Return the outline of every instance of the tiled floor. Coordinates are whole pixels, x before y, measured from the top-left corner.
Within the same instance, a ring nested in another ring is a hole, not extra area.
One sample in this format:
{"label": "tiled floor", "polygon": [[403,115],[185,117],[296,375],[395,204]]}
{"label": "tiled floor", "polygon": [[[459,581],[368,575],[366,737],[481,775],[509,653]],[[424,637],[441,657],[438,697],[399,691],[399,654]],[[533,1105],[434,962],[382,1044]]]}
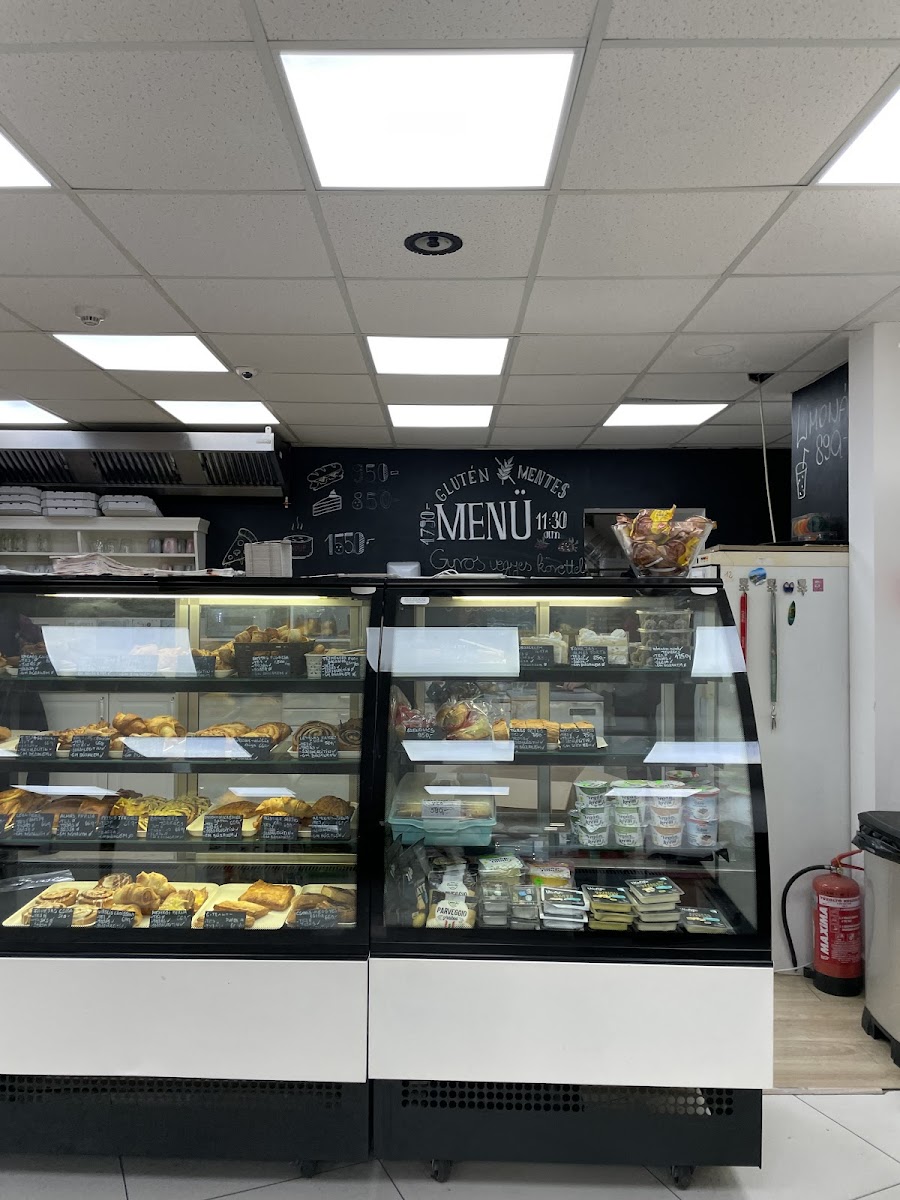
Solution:
{"label": "tiled floor", "polygon": [[[308,1181],[298,1178],[294,1164],[204,1163],[129,1159],[28,1159],[11,1157],[0,1160],[0,1197],[4,1200],[217,1200],[223,1196],[255,1200],[542,1200],[549,1195],[567,1200],[665,1200],[673,1195],[662,1175],[643,1168],[529,1166],[504,1164],[459,1164],[448,1185],[431,1182],[424,1163],[367,1163],[337,1166]],[[771,1096],[764,1098],[764,1168],[714,1168],[698,1170],[691,1194],[713,1200],[851,1200],[877,1196],[879,1200],[900,1200],[900,1090],[879,1095]]]}

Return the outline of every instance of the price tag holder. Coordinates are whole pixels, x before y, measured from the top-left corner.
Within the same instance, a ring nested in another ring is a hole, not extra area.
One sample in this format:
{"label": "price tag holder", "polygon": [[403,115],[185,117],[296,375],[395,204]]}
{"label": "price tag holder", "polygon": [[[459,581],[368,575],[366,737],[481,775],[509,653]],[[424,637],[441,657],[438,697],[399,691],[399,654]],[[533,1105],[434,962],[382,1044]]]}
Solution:
{"label": "price tag holder", "polygon": [[682,646],[670,647],[650,646],[650,653],[651,666],[656,668],[671,669],[682,669],[691,667],[693,658],[691,649]]}
{"label": "price tag holder", "polygon": [[18,839],[29,839],[46,840],[52,836],[53,826],[53,813],[19,813],[14,816],[12,827],[12,837]]}
{"label": "price tag holder", "polygon": [[52,678],[57,677],[57,673],[47,653],[27,653],[20,656],[19,669],[19,677],[32,678]]}
{"label": "price tag holder", "polygon": [[98,820],[97,815],[85,813],[60,814],[57,827],[57,834],[59,838],[80,839],[91,839],[96,836]]}
{"label": "price tag holder", "polygon": [[519,650],[520,668],[548,668],[555,665],[553,647],[548,645],[536,645],[532,646],[520,645]]}
{"label": "price tag holder", "polygon": [[249,754],[251,759],[255,761],[266,760],[270,758],[272,746],[271,739],[264,737],[251,737],[239,737],[235,739],[236,743]]}
{"label": "price tag holder", "polygon": [[298,742],[298,758],[303,759],[322,761],[332,761],[338,759],[338,743],[336,734],[318,734],[303,736]]}
{"label": "price tag holder", "polygon": [[510,737],[515,747],[517,752],[547,752],[547,730],[543,728],[528,727],[524,728],[510,727]]}
{"label": "price tag holder", "polygon": [[326,655],[322,657],[321,675],[322,679],[360,679],[362,660],[360,656],[342,655]]}
{"label": "price tag holder", "polygon": [[203,826],[203,837],[212,840],[240,840],[242,835],[242,818],[238,815],[218,815],[209,814],[204,817]]}
{"label": "price tag holder", "polygon": [[72,737],[69,760],[88,760],[105,759],[109,757],[110,745],[110,738],[97,734],[79,734]]}
{"label": "price tag holder", "polygon": [[193,664],[197,678],[213,678],[215,669],[216,657],[211,655],[193,656]]}
{"label": "price tag holder", "polygon": [[311,841],[345,841],[350,839],[350,817],[335,817],[323,815],[313,815],[310,827]]}
{"label": "price tag holder", "polygon": [[604,668],[608,666],[608,646],[572,646],[569,652],[569,666],[577,668],[595,668],[600,667]]}
{"label": "price tag holder", "polygon": [[21,734],[18,740],[16,753],[19,757],[28,758],[36,758],[55,757],[57,753],[57,738],[51,734]]}
{"label": "price tag holder", "polygon": [[100,818],[97,828],[97,837],[101,840],[135,840],[138,835],[138,817],[134,815],[124,815],[120,816],[105,816]]}
{"label": "price tag holder", "polygon": [[335,928],[339,922],[339,911],[334,907],[317,909],[303,910],[296,912],[296,921],[293,928],[302,929],[322,929]]}
{"label": "price tag holder", "polygon": [[403,741],[431,741],[442,740],[443,735],[439,728],[435,725],[425,727],[405,729],[403,735]]}
{"label": "price tag holder", "polygon": [[436,799],[426,799],[422,801],[421,815],[423,821],[437,821],[460,820],[463,815],[463,801],[459,799],[447,798],[438,798]]}
{"label": "price tag holder", "polygon": [[298,818],[286,815],[276,814],[268,814],[263,816],[260,825],[259,837],[263,840],[268,840],[288,842],[294,842],[298,839],[299,822]]}
{"label": "price tag holder", "polygon": [[120,911],[101,908],[98,912],[95,928],[102,929],[131,929],[135,921],[135,914],[130,911]]}
{"label": "price tag holder", "polygon": [[580,729],[582,728],[569,729],[561,728],[559,735],[559,748],[560,752],[569,751],[597,751],[597,736],[595,727]]}
{"label": "price tag holder", "polygon": [[149,927],[153,929],[190,929],[192,920],[192,914],[184,911],[157,910],[151,913]]}
{"label": "price tag holder", "polygon": [[246,915],[241,912],[217,912],[209,909],[204,915],[203,928],[207,930],[238,930],[243,931],[246,927]]}
{"label": "price tag holder", "polygon": [[291,676],[291,661],[289,655],[271,654],[252,654],[250,661],[250,678],[282,678]]}
{"label": "price tag holder", "polygon": [[31,928],[71,928],[73,919],[73,907],[54,908],[48,907],[36,907],[31,910],[29,923]]}
{"label": "price tag holder", "polygon": [[187,820],[185,815],[177,814],[162,814],[148,816],[146,836],[148,840],[183,840],[187,837],[186,830]]}

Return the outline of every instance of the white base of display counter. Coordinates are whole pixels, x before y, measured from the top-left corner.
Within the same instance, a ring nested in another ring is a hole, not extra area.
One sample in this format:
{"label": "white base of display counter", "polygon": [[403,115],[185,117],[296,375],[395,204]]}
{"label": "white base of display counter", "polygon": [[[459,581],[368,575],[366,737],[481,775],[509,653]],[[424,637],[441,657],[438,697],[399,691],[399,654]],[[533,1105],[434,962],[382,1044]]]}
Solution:
{"label": "white base of display counter", "polygon": [[659,1087],[694,1085],[710,1088],[765,1089],[773,1084],[773,971],[767,967],[512,961],[400,957],[370,959],[369,1038],[369,1075],[376,1079],[503,1081]]}

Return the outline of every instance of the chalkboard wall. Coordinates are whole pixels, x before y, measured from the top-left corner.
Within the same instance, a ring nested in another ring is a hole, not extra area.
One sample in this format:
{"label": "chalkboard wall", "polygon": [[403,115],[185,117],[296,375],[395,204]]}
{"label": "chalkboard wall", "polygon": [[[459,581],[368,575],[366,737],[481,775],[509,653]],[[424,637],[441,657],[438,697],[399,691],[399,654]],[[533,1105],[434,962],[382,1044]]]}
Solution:
{"label": "chalkboard wall", "polygon": [[849,372],[846,364],[792,395],[792,465],[791,518],[819,513],[826,518],[828,526],[840,540],[846,540],[848,529],[848,398]]}
{"label": "chalkboard wall", "polygon": [[[676,504],[704,508],[719,525],[710,542],[752,544],[770,540],[759,450],[543,451],[412,451],[303,448],[288,453],[289,502],[198,497],[159,499],[168,515],[200,515],[209,519],[208,564],[243,566],[242,547],[246,541],[290,537],[294,542],[295,573],[384,572],[387,561],[419,561],[425,574],[444,569],[567,577],[583,573],[583,510]],[[769,451],[778,536],[787,537],[790,453]]]}

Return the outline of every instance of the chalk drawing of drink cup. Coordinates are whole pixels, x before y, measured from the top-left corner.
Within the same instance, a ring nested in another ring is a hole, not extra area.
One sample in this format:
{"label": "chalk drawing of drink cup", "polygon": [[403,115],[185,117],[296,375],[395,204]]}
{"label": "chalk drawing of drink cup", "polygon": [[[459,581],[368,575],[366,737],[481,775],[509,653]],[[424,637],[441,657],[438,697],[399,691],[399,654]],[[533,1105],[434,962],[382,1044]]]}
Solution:
{"label": "chalk drawing of drink cup", "polygon": [[806,450],[804,450],[803,460],[797,463],[795,468],[796,488],[796,495],[798,500],[804,499],[806,495],[807,477]]}
{"label": "chalk drawing of drink cup", "polygon": [[294,534],[285,539],[292,543],[292,559],[304,559],[312,556],[314,545],[314,541],[312,536],[304,534]]}

